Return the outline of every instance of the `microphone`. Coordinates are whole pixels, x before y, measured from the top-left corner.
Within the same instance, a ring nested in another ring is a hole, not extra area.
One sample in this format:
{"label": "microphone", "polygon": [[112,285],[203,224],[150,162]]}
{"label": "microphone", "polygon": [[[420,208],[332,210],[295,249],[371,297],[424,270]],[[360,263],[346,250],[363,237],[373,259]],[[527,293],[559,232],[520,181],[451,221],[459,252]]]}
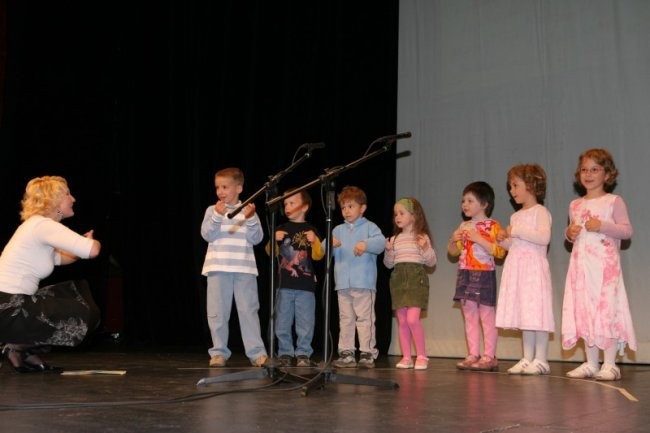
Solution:
{"label": "microphone", "polygon": [[409,138],[412,136],[411,132],[405,132],[401,133],[398,133],[398,134],[382,137],[377,141],[382,142],[392,142],[401,139],[405,138]]}
{"label": "microphone", "polygon": [[411,156],[411,152],[410,150],[406,150],[395,154],[395,158],[397,159],[405,157]]}
{"label": "microphone", "polygon": [[325,143],[323,142],[318,142],[316,143],[306,143],[301,145],[300,148],[305,149],[307,149],[307,152],[311,152],[315,149],[321,149],[326,147]]}

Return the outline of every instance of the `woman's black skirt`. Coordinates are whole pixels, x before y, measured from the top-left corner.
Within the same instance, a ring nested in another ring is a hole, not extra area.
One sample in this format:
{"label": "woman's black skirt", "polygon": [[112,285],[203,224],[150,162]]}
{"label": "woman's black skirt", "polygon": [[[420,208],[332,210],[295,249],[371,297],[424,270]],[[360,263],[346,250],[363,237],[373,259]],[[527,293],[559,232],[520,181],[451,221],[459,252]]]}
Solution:
{"label": "woman's black skirt", "polygon": [[0,342],[14,344],[46,345],[63,346],[75,346],[82,342],[86,335],[98,326],[100,318],[100,312],[93,299],[86,281],[78,280],[64,282],[39,288],[35,295],[13,294],[0,292]]}

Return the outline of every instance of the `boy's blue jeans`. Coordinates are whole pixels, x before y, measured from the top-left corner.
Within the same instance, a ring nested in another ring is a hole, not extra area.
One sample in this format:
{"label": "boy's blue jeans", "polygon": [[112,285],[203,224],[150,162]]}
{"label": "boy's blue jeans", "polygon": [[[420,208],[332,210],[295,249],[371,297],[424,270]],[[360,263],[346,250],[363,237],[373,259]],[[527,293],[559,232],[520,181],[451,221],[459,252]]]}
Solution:
{"label": "boy's blue jeans", "polygon": [[[303,356],[311,357],[313,350],[311,345],[315,326],[315,296],[313,292],[302,290],[280,288],[278,292],[275,316],[275,333],[278,340],[278,356],[287,355],[291,357],[305,355]],[[295,318],[296,345],[294,350],[292,326]]]}
{"label": "boy's blue jeans", "polygon": [[228,347],[229,323],[233,297],[235,301],[243,343],[247,357],[253,362],[261,355],[266,355],[266,350],[261,335],[261,331],[258,313],[259,307],[257,276],[252,274],[224,272],[211,272],[207,278],[207,320],[211,335],[213,346],[208,352],[211,356],[221,355],[228,359],[232,355]]}

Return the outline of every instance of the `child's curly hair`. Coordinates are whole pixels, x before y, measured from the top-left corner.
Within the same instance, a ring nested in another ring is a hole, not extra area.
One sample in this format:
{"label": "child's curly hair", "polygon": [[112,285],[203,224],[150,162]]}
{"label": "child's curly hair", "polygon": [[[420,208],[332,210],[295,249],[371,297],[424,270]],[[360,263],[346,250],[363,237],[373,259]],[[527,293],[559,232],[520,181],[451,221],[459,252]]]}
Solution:
{"label": "child's curly hair", "polygon": [[546,174],[543,168],[538,164],[534,163],[532,164],[520,164],[513,167],[508,171],[507,176],[509,181],[514,177],[518,177],[523,180],[528,191],[535,195],[538,203],[543,204],[546,192]]}
{"label": "child's curly hair", "polygon": [[356,202],[360,205],[367,205],[367,198],[365,192],[361,189],[355,186],[346,186],[342,188],[342,189],[337,198],[340,205],[347,201],[351,200]]}
{"label": "child's curly hair", "polygon": [[618,175],[618,171],[616,167],[612,156],[609,151],[599,148],[594,148],[584,151],[579,157],[577,167],[574,175],[576,183],[582,194],[586,193],[580,179],[582,165],[586,159],[591,159],[601,166],[602,166],[607,176],[605,181],[604,188],[605,192],[612,192],[616,185],[616,180]]}

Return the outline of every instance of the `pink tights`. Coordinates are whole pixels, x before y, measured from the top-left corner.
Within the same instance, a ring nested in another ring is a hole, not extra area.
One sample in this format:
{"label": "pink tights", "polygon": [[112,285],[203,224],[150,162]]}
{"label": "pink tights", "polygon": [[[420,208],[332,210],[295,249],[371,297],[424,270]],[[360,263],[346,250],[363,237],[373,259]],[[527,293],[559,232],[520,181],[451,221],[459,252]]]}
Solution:
{"label": "pink tights", "polygon": [[415,344],[417,357],[426,357],[424,331],[420,321],[420,316],[421,308],[417,307],[404,307],[396,310],[396,314],[398,323],[399,335],[403,358],[411,358],[411,336]]}
{"label": "pink tights", "polygon": [[495,324],[496,308],[491,306],[480,305],[473,301],[465,301],[461,303],[465,324],[465,330],[467,346],[470,355],[480,356],[480,335],[482,326],[484,345],[484,354],[491,357],[495,357],[498,334],[498,330]]}

